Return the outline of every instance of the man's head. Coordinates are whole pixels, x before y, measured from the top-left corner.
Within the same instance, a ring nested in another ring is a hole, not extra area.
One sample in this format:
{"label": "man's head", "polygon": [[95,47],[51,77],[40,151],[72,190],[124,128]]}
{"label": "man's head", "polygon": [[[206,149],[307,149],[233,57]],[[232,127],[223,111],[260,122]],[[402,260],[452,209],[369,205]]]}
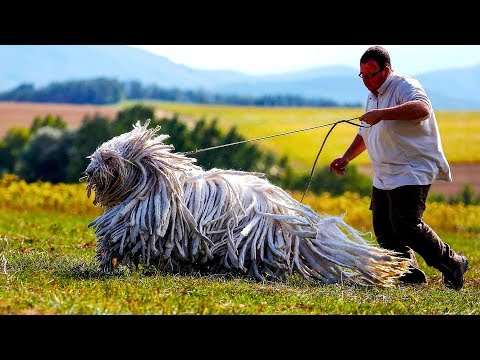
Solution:
{"label": "man's head", "polygon": [[365,51],[360,60],[360,71],[359,75],[362,79],[365,85],[371,92],[376,93],[379,87],[384,83],[391,71],[391,65],[389,53],[386,49],[380,46],[372,46]]}

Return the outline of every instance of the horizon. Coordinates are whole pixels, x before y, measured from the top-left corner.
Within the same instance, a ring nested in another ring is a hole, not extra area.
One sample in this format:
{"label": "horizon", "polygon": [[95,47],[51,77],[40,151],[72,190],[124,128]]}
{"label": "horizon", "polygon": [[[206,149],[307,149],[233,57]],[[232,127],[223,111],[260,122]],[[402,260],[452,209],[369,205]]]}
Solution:
{"label": "horizon", "polygon": [[[255,76],[272,75],[303,71],[326,66],[347,66],[357,69],[360,57],[370,45],[127,45],[150,53],[168,58],[172,62],[196,69],[201,70],[234,71]],[[393,68],[398,72],[414,75],[445,69],[460,68],[480,65],[480,45],[381,45],[389,51]]]}

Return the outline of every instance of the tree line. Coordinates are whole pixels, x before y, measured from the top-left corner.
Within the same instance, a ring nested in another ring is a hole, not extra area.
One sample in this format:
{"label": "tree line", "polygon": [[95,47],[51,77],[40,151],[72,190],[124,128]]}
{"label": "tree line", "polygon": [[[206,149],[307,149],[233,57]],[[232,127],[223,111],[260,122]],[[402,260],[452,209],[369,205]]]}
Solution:
{"label": "tree line", "polygon": [[[30,128],[14,127],[9,129],[0,143],[0,175],[12,173],[30,183],[39,180],[54,183],[64,182],[69,183],[78,182],[89,163],[88,157],[104,142],[114,137],[131,130],[134,123],[151,119],[150,127],[161,126],[160,132],[170,136],[167,142],[175,147],[175,151],[184,152],[238,142],[245,140],[234,126],[225,133],[220,130],[215,119],[209,122],[202,118],[190,129],[175,115],[169,118],[155,118],[153,107],[142,105],[134,105],[117,113],[116,117],[112,119],[98,114],[85,116],[80,127],[74,130],[68,128],[61,117],[50,115],[34,117]],[[294,173],[287,156],[280,157],[271,152],[262,151],[257,145],[249,143],[236,144],[234,149],[227,147],[197,153],[191,156],[197,159],[197,164],[205,169],[218,168],[262,172],[270,182],[285,189],[303,191],[306,187],[310,173]],[[347,191],[356,192],[365,196],[371,193],[371,180],[359,172],[355,166],[350,166],[348,173],[341,177],[330,175],[327,167],[316,169],[308,191],[317,194],[328,192],[334,195],[339,195]]]}
{"label": "tree line", "polygon": [[123,100],[144,100],[148,99],[165,101],[207,104],[250,106],[281,106],[310,107],[361,107],[361,104],[349,103],[341,104],[335,101],[321,98],[311,99],[296,95],[282,94],[264,95],[255,97],[229,94],[212,93],[201,89],[197,90],[183,90],[176,88],[163,88],[156,85],[143,85],[138,81],[131,81],[121,82],[115,79],[101,78],[87,80],[79,80],[60,82],[54,82],[37,90],[33,84],[22,84],[13,89],[0,94],[0,101],[19,101],[63,103],[104,105],[117,103]]}

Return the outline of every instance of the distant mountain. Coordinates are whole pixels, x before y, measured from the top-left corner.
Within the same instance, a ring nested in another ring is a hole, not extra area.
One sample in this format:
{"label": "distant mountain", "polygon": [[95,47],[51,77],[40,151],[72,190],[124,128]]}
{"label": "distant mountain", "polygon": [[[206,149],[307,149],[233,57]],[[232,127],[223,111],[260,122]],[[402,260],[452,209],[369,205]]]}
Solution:
{"label": "distant mountain", "polygon": [[131,80],[137,80],[146,85],[153,83],[163,87],[176,87],[188,89],[204,88],[208,89],[219,84],[247,80],[250,76],[230,71],[216,71],[198,70],[174,63],[165,57],[155,55],[143,50],[123,45],[0,45],[0,91],[9,90],[25,82],[31,83],[37,86],[44,86],[54,81],[79,80],[100,77],[114,77],[122,81]]}
{"label": "distant mountain", "polygon": [[366,101],[367,91],[359,78],[355,69],[346,67],[332,67],[330,74],[330,67],[324,67],[326,68],[313,70],[286,75],[282,75],[259,78],[246,82],[239,82],[220,85],[214,88],[217,91],[223,93],[237,93],[241,95],[247,95],[258,96],[266,94],[297,94],[307,98],[317,98],[319,97],[333,100],[340,104],[349,103],[357,103],[362,104]]}
{"label": "distant mountain", "polygon": [[[121,81],[138,80],[144,85],[154,84],[166,88],[176,87],[183,90],[203,90],[220,93],[256,96],[282,94],[297,95],[309,98],[321,98],[335,101],[340,104],[353,103],[364,104],[368,92],[357,75],[358,69],[342,66],[330,66],[283,74],[263,76],[254,76],[232,71],[216,71],[196,69],[172,62],[168,58],[152,54],[144,50],[124,45],[0,45],[0,92],[7,91],[23,83],[30,83],[38,87],[47,85],[54,81],[78,80],[102,77],[116,78]],[[457,69],[448,69],[415,75],[423,84],[437,110],[480,110],[480,65],[472,67]]]}
{"label": "distant mountain", "polygon": [[[270,93],[293,93],[307,97],[321,97],[330,99],[340,103],[365,103],[367,91],[362,82],[358,77],[358,70],[347,67],[325,67],[307,71],[260,78],[246,82],[228,83],[214,88],[220,92],[259,95]],[[480,65],[474,67],[442,70],[416,75],[411,74],[421,82],[430,98],[436,110],[480,110]]]}
{"label": "distant mountain", "polygon": [[472,67],[458,68],[454,68],[426,73],[417,76],[417,78],[423,85],[430,97],[435,107],[447,110],[459,110],[463,109],[480,110],[480,64]]}

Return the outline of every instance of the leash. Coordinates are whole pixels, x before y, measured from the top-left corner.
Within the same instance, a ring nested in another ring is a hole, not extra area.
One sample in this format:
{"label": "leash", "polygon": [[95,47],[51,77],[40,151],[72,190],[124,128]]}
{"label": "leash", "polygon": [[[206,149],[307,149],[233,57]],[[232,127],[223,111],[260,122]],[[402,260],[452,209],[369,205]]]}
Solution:
{"label": "leash", "polygon": [[322,151],[328,137],[335,127],[340,123],[345,122],[358,127],[371,127],[369,126],[365,126],[351,122],[351,120],[358,119],[360,117],[356,117],[351,119],[345,120],[341,120],[334,123],[326,135],[319,150],[317,154],[311,170],[308,182],[305,190],[300,201],[301,204],[310,186],[316,164],[319,157]]}
{"label": "leash", "polygon": [[245,140],[216,146],[200,149],[196,149],[191,151],[185,152],[180,152],[180,154],[187,155],[192,155],[197,153],[211,150],[230,146],[256,141],[262,140],[275,137],[287,135],[299,132],[311,130],[327,126],[331,126],[331,125],[335,126],[339,123],[346,122],[356,126],[360,125],[353,123],[349,121],[357,119],[360,117],[356,117],[351,119],[345,120],[340,120],[332,123],[315,126],[291,131],[272,135]]}
{"label": "leash", "polygon": [[197,153],[221,148],[251,142],[263,140],[267,139],[291,134],[320,128],[328,126],[332,126],[326,135],[318,152],[312,167],[306,189],[303,194],[300,203],[302,203],[305,195],[309,188],[313,175],[316,164],[325,144],[328,137],[333,130],[338,124],[343,123],[347,123],[359,127],[367,127],[360,124],[357,124],[351,121],[361,118],[359,117],[355,117],[350,119],[344,119],[336,121],[332,123],[320,125],[315,126],[271,135],[240,141],[206,148],[200,149],[196,149],[191,151],[185,152],[180,152],[180,154],[187,155],[192,155]]}

